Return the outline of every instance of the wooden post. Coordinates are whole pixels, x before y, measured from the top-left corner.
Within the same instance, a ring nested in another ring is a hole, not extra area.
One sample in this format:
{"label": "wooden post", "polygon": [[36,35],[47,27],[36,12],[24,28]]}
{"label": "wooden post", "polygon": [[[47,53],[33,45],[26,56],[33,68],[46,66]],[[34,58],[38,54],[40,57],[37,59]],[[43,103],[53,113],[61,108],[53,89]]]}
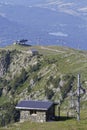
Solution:
{"label": "wooden post", "polygon": [[58,106],[58,118],[60,118],[60,106]]}
{"label": "wooden post", "polygon": [[69,109],[66,114],[67,118],[69,118]]}

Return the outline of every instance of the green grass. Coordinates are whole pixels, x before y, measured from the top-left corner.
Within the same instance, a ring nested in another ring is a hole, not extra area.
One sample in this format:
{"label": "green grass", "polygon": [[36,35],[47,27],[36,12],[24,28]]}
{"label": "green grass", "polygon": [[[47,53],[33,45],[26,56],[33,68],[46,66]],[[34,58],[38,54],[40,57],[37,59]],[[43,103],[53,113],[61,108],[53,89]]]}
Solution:
{"label": "green grass", "polygon": [[62,118],[62,120],[60,121],[49,122],[43,123],[38,123],[30,122],[26,121],[28,122],[19,123],[15,123],[3,128],[0,128],[0,130],[87,130],[87,111],[85,110],[86,111],[82,111],[81,114],[81,120],[79,121],[75,120],[77,119],[72,119]]}

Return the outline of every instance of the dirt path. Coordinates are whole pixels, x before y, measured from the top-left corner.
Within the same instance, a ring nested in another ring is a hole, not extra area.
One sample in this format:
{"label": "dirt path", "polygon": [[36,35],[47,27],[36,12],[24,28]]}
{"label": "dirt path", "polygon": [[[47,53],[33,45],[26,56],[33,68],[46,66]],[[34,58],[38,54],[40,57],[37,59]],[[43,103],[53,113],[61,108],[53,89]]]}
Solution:
{"label": "dirt path", "polygon": [[64,51],[60,51],[55,49],[52,49],[47,47],[41,46],[41,49],[47,50],[60,53],[66,53]]}

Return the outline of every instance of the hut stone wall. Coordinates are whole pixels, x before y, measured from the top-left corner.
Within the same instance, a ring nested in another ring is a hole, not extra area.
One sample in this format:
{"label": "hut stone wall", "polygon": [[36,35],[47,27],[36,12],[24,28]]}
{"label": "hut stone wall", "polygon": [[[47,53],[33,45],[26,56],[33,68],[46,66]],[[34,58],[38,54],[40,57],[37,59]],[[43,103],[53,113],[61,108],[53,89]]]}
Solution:
{"label": "hut stone wall", "polygon": [[30,120],[28,121],[39,122],[46,122],[46,112],[42,111],[38,111],[34,114],[31,114],[31,111],[22,110],[20,113],[20,119],[21,123],[22,121],[26,121]]}

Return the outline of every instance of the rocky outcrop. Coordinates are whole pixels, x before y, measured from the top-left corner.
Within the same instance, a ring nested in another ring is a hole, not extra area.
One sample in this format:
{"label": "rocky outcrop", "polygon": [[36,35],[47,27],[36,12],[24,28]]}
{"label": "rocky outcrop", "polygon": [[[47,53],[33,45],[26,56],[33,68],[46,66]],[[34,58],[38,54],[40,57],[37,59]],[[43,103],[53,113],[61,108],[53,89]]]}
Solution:
{"label": "rocky outcrop", "polygon": [[10,52],[8,51],[3,51],[1,52],[0,65],[0,77],[1,77],[7,72],[9,64],[10,64]]}
{"label": "rocky outcrop", "polygon": [[[8,96],[8,95],[12,97],[14,96],[17,100],[24,99],[37,99],[41,100],[43,99],[47,99],[59,102],[62,100],[62,101],[66,98],[68,93],[69,93],[72,88],[72,85],[70,84],[76,84],[73,77],[74,73],[72,71],[74,70],[75,71],[73,68],[73,66],[71,63],[67,63],[67,58],[65,59],[64,55],[52,55],[50,54],[45,56],[43,53],[42,55],[40,54],[31,56],[26,50],[18,50],[18,48],[16,49],[10,50],[1,50],[0,53],[0,95],[3,96]],[[68,71],[69,71],[73,73],[68,73]],[[76,66],[76,71],[77,73],[77,68]],[[75,57],[74,55],[73,59]]]}

